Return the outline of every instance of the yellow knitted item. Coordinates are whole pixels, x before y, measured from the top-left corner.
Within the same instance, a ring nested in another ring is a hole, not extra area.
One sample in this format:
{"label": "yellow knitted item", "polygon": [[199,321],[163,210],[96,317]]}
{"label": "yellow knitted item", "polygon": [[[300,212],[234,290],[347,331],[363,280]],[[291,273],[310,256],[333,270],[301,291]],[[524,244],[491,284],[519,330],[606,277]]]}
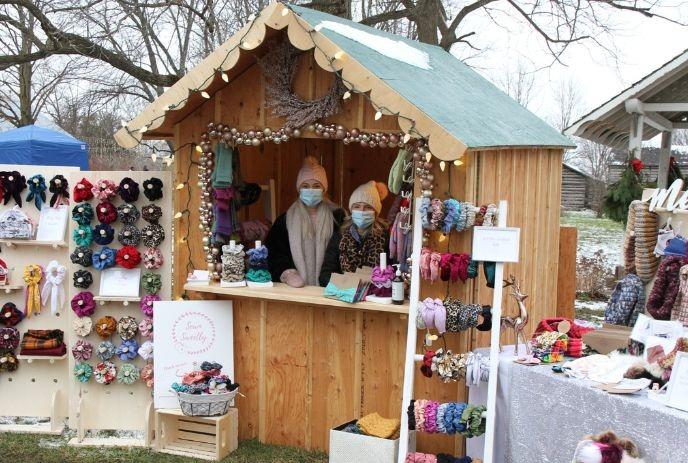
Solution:
{"label": "yellow knitted item", "polygon": [[358,420],[358,425],[363,433],[372,436],[387,439],[393,438],[399,432],[400,424],[400,419],[387,419],[382,417],[377,413],[371,413]]}
{"label": "yellow knitted item", "polygon": [[32,314],[41,312],[41,304],[39,284],[43,276],[42,268],[38,265],[34,264],[30,264],[24,267],[23,279],[27,285],[26,288],[26,316],[30,318]]}

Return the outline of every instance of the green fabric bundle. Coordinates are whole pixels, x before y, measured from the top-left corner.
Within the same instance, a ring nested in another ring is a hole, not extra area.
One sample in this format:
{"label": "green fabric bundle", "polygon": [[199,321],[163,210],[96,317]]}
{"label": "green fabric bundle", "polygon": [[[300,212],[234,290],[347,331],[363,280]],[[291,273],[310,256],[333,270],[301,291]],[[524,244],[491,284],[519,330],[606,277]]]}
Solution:
{"label": "green fabric bundle", "polygon": [[234,151],[232,147],[224,143],[218,143],[215,154],[215,166],[211,175],[211,180],[213,188],[227,188],[232,186],[233,178],[233,173],[232,162]]}

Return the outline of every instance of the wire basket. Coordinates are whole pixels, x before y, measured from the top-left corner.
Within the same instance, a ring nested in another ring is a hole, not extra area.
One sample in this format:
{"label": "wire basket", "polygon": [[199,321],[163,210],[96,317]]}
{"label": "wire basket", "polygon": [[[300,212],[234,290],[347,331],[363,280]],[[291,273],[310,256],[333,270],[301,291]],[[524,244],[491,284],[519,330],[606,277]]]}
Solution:
{"label": "wire basket", "polygon": [[219,394],[192,394],[177,392],[177,396],[182,413],[187,416],[199,416],[203,417],[216,416],[220,416],[225,414],[229,411],[230,404],[238,393],[238,389],[233,391]]}

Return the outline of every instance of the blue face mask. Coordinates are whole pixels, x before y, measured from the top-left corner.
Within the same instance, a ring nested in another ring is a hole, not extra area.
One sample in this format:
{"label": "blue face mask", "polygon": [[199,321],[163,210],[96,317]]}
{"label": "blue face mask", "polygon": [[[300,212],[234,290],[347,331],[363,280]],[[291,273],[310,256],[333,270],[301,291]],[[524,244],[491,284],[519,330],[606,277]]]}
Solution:
{"label": "blue face mask", "polygon": [[353,210],[351,213],[353,223],[357,228],[362,229],[366,229],[372,225],[375,220],[375,212],[371,211],[367,211]]}
{"label": "blue face mask", "polygon": [[299,192],[299,196],[304,205],[308,207],[314,207],[318,205],[322,201],[323,197],[323,190],[316,188],[313,189],[309,188],[302,188]]}

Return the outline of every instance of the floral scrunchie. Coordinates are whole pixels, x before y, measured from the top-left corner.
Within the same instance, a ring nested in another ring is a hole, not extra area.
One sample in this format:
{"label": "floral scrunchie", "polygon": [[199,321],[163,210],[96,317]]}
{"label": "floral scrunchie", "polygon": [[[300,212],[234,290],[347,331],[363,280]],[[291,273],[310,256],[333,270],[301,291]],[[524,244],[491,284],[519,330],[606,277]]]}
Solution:
{"label": "floral scrunchie", "polygon": [[146,249],[143,254],[143,264],[145,268],[150,270],[155,269],[159,269],[162,265],[164,261],[163,256],[161,252],[158,248],[152,247]]}
{"label": "floral scrunchie", "polygon": [[147,294],[157,294],[160,290],[162,285],[161,276],[158,274],[150,272],[146,272],[141,278],[142,287]]}
{"label": "floral scrunchie", "polygon": [[125,361],[132,360],[136,358],[139,346],[135,339],[129,339],[127,340],[123,340],[121,344],[116,348],[116,354],[120,360]]}
{"label": "floral scrunchie", "polygon": [[72,354],[75,360],[80,361],[86,361],[90,359],[93,353],[93,346],[88,340],[78,339],[72,349]]}
{"label": "floral scrunchie", "polygon": [[6,302],[0,310],[0,325],[3,325],[7,327],[12,327],[17,325],[24,318],[24,314],[17,308],[15,304],[11,302]]}
{"label": "floral scrunchie", "polygon": [[102,223],[107,224],[114,223],[117,219],[118,215],[118,211],[112,203],[108,201],[104,201],[99,203],[96,207],[96,212],[98,220]]}
{"label": "floral scrunchie", "polygon": [[114,363],[109,361],[105,361],[97,364],[93,372],[96,383],[107,385],[111,384],[115,379],[117,375],[117,369]]}
{"label": "floral scrunchie", "polygon": [[110,338],[112,334],[116,331],[117,322],[112,316],[106,316],[99,319],[96,323],[96,332],[102,339],[106,339]]}
{"label": "floral scrunchie", "polygon": [[139,324],[139,331],[143,337],[151,338],[152,340],[153,336],[153,321],[151,318],[145,317],[147,318],[143,318]]}
{"label": "floral scrunchie", "polygon": [[118,322],[117,329],[118,333],[122,340],[127,340],[131,339],[135,337],[138,330],[138,324],[135,318],[129,316],[120,318]]}
{"label": "floral scrunchie", "polygon": [[87,247],[91,245],[92,239],[92,231],[90,226],[86,225],[79,225],[72,233],[72,237],[77,246],[82,247]]}
{"label": "floral scrunchie", "polygon": [[143,186],[144,194],[149,201],[154,201],[163,198],[163,182],[159,178],[153,177],[144,181],[143,182]]}
{"label": "floral scrunchie", "polygon": [[19,365],[18,359],[14,353],[10,351],[0,355],[0,371],[4,371],[11,372],[16,371]]}
{"label": "floral scrunchie", "polygon": [[114,238],[114,229],[110,225],[105,223],[102,223],[95,226],[93,230],[93,241],[97,244],[103,246],[110,244]]}
{"label": "floral scrunchie", "polygon": [[83,318],[78,318],[74,320],[72,324],[75,335],[83,337],[87,336],[91,333],[92,327],[92,321],[90,317],[81,317]]}
{"label": "floral scrunchie", "polygon": [[89,225],[94,217],[94,213],[93,208],[90,203],[84,202],[83,203],[79,203],[73,207],[72,212],[72,219],[80,225]]}
{"label": "floral scrunchie", "polygon": [[58,174],[51,179],[49,183],[49,191],[52,195],[50,201],[50,207],[56,207],[62,205],[68,205],[70,196],[69,191],[69,186],[68,182],[64,176]]}
{"label": "floral scrunchie", "polygon": [[41,210],[42,206],[46,201],[46,194],[45,192],[47,188],[44,177],[40,174],[36,174],[28,179],[28,185],[29,193],[26,198],[26,201],[29,202],[33,201],[37,209]]}
{"label": "floral scrunchie", "polygon": [[101,201],[106,201],[112,198],[116,195],[117,188],[114,182],[110,180],[106,179],[102,179],[95,184],[92,188],[92,193],[95,198]]}
{"label": "floral scrunchie", "polygon": [[86,270],[77,270],[73,275],[73,287],[83,289],[88,289],[93,282],[93,278],[91,273]]}
{"label": "floral scrunchie", "polygon": [[150,204],[142,208],[142,217],[146,222],[153,223],[157,223],[162,216],[162,209],[158,206],[154,204]]}
{"label": "floral scrunchie", "polygon": [[130,385],[138,381],[140,377],[138,369],[133,364],[127,363],[123,363],[120,367],[119,371],[117,375],[117,382],[121,384]]}
{"label": "floral scrunchie", "polygon": [[115,355],[116,348],[114,344],[110,341],[103,341],[98,344],[96,350],[96,354],[100,360],[108,360]]}
{"label": "floral scrunchie", "polygon": [[16,328],[12,327],[4,327],[0,329],[0,351],[5,351],[10,350],[12,351],[18,347],[20,340],[20,333]]}
{"label": "floral scrunchie", "polygon": [[100,250],[93,254],[92,262],[94,267],[99,270],[103,270],[115,266],[115,251],[108,247],[104,247]]}
{"label": "floral scrunchie", "polygon": [[75,377],[79,382],[83,383],[87,383],[93,375],[93,368],[88,363],[84,362],[80,362],[75,365],[74,369],[74,373]]}
{"label": "floral scrunchie", "polygon": [[154,373],[153,364],[148,363],[142,368],[140,372],[140,376],[141,380],[145,383],[148,388],[152,388],[154,384]]}
{"label": "floral scrunchie", "polygon": [[71,303],[71,307],[75,314],[79,317],[90,316],[95,312],[96,305],[92,293],[88,291],[83,291],[78,293],[72,298]]}
{"label": "floral scrunchie", "polygon": [[127,224],[133,224],[138,220],[140,216],[140,212],[134,204],[125,203],[117,206],[117,211],[121,222]]}
{"label": "floral scrunchie", "polygon": [[92,260],[93,254],[91,249],[85,246],[78,246],[70,255],[70,259],[72,263],[80,265],[84,267],[88,267],[92,265]]}
{"label": "floral scrunchie", "polygon": [[131,269],[137,267],[141,261],[141,257],[140,254],[136,248],[132,246],[125,246],[118,250],[115,258],[117,265],[127,269]]}
{"label": "floral scrunchie", "polygon": [[128,224],[123,226],[120,230],[118,234],[118,240],[122,245],[127,246],[138,246],[141,240],[141,233],[139,229],[134,224]]}
{"label": "floral scrunchie", "polygon": [[145,247],[158,247],[163,241],[165,237],[165,233],[163,227],[158,224],[149,224],[142,228],[142,241]]}
{"label": "floral scrunchie", "polygon": [[141,344],[138,350],[138,355],[142,357],[146,361],[152,360],[154,356],[154,345],[152,341],[148,340]]}
{"label": "floral scrunchie", "polygon": [[155,294],[147,294],[141,299],[140,304],[141,310],[143,314],[149,317],[153,316],[153,312],[154,308],[153,303],[161,300],[159,296]]}
{"label": "floral scrunchie", "polygon": [[126,177],[121,180],[117,191],[119,195],[122,200],[128,203],[137,201],[139,196],[139,187],[138,183],[129,177]]}
{"label": "floral scrunchie", "polygon": [[75,186],[73,192],[73,197],[74,201],[79,202],[88,201],[93,198],[93,194],[91,190],[93,186],[86,178],[82,178]]}

